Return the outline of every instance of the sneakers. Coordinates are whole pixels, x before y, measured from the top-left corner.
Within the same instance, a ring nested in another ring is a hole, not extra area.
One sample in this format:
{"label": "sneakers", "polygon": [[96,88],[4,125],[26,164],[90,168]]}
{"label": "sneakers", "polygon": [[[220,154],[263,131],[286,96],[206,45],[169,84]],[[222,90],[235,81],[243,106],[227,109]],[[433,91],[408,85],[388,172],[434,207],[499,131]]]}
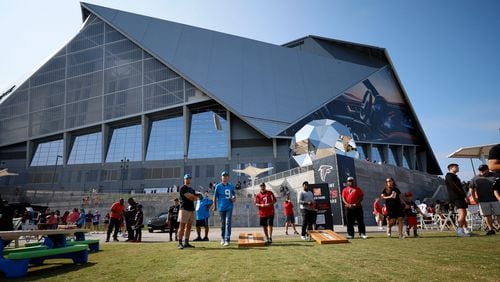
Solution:
{"label": "sneakers", "polygon": [[193,240],[194,241],[200,241],[204,240],[200,237],[198,237]]}
{"label": "sneakers", "polygon": [[489,235],[487,236],[491,235],[495,235],[496,234],[495,230],[490,230],[486,232],[486,235]]}
{"label": "sneakers", "polygon": [[471,231],[467,228],[463,228],[464,234],[468,235],[469,237],[471,235]]}
{"label": "sneakers", "polygon": [[299,235],[299,232],[295,231],[294,234],[295,235]]}
{"label": "sneakers", "polygon": [[183,245],[182,244],[178,244],[177,248],[180,249],[184,249]]}
{"label": "sneakers", "polygon": [[272,244],[272,238],[268,238],[266,241],[267,244]]}
{"label": "sneakers", "polygon": [[392,236],[390,232],[389,231],[386,235],[388,235],[386,236],[390,238]]}
{"label": "sneakers", "polygon": [[399,239],[406,239],[406,235],[402,234],[400,234],[399,237]]}
{"label": "sneakers", "polygon": [[354,237],[355,236],[347,235],[346,238],[349,239],[353,239]]}
{"label": "sneakers", "polygon": [[301,239],[305,241],[308,240],[306,236],[301,236]]}
{"label": "sneakers", "polygon": [[363,239],[367,239],[368,238],[366,234],[362,234],[359,236]]}
{"label": "sneakers", "polygon": [[115,242],[119,242],[118,238],[113,238],[114,243]]}
{"label": "sneakers", "polygon": [[285,231],[285,235],[288,235],[288,231]]}
{"label": "sneakers", "polygon": [[229,246],[230,245],[229,241],[225,241],[223,245],[225,247]]}
{"label": "sneakers", "polygon": [[207,237],[205,237],[201,240],[204,241],[209,241],[209,238]]}
{"label": "sneakers", "polygon": [[223,245],[225,244],[225,240],[223,239],[221,239],[220,244]]}
{"label": "sneakers", "polygon": [[183,247],[186,248],[195,248],[195,246],[191,245],[188,243],[184,243]]}
{"label": "sneakers", "polygon": [[456,232],[456,236],[461,237],[469,237],[470,235],[470,231],[467,233],[465,232],[466,228],[465,230],[462,228],[457,228]]}

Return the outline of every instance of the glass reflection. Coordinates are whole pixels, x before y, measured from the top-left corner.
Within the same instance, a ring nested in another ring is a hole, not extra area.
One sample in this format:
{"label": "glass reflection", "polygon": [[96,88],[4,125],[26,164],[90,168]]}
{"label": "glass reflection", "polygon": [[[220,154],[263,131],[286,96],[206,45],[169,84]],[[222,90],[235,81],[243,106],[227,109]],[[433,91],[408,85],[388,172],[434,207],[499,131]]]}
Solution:
{"label": "glass reflection", "polygon": [[[63,139],[38,144],[33,158],[31,162],[31,166],[42,166],[55,165],[59,155],[62,156],[63,152]],[[62,166],[63,161],[58,159],[57,164]]]}
{"label": "glass reflection", "polygon": [[68,160],[68,164],[73,164],[96,163],[101,163],[101,132],[79,136],[76,137]]}
{"label": "glass reflection", "polygon": [[176,117],[163,120],[155,121],[152,124],[150,137],[147,151],[146,160],[164,160],[183,159],[184,143],[184,132],[183,127],[184,123],[182,117]]}
{"label": "glass reflection", "polygon": [[193,113],[192,115],[191,128],[189,140],[189,147],[188,158],[201,158],[222,157],[226,157],[228,154],[228,134],[227,136],[228,128],[227,121],[225,118],[225,111],[221,111],[217,113],[213,111],[204,111],[206,112]]}
{"label": "glass reflection", "polygon": [[141,159],[142,142],[141,133],[141,125],[135,125],[133,126],[113,129],[112,136],[106,159],[106,163],[115,162],[120,162],[122,159],[126,158],[132,161],[140,161]]}

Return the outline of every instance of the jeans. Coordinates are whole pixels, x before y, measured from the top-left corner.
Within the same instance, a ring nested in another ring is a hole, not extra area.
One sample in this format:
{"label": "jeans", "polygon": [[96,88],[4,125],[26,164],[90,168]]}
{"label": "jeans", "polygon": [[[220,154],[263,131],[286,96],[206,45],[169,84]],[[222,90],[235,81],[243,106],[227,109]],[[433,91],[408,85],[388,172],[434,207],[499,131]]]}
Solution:
{"label": "jeans", "polygon": [[313,230],[313,224],[315,224],[315,222],[316,212],[314,211],[303,209],[301,212],[302,218],[303,220],[301,232],[301,236],[307,236],[309,231]]}
{"label": "jeans", "polygon": [[107,234],[107,241],[109,241],[111,233],[112,233],[114,227],[113,239],[117,239],[117,236],[120,225],[120,223],[119,219],[113,218],[111,218],[110,221],[110,223],[108,227]]}
{"label": "jeans", "polygon": [[224,241],[228,242],[230,241],[231,233],[231,227],[232,213],[233,209],[229,209],[229,210],[219,212],[221,219],[221,237]]}

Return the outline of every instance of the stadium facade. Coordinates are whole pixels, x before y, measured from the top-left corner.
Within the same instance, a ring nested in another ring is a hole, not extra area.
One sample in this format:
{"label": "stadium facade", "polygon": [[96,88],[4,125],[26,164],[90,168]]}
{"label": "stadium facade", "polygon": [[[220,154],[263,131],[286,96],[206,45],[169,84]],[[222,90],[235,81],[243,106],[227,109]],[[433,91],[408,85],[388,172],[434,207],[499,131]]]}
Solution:
{"label": "stadium facade", "polygon": [[[36,187],[41,189],[74,190],[97,188],[101,191],[138,191],[177,186],[183,173],[192,173],[195,187],[207,187],[209,182],[218,180],[220,171],[241,168],[249,164],[262,168],[273,167],[276,173],[297,166],[290,157],[290,141],[296,131],[311,120],[329,118],[349,127],[355,139],[361,158],[435,175],[442,174],[440,168],[386,50],[382,48],[314,36],[306,36],[281,46],[85,3],[81,3],[83,23],[81,30],[38,69],[20,83],[5,91],[0,98],[0,165],[20,175],[0,178],[0,187]],[[231,180],[247,180],[242,176],[233,176]]]}

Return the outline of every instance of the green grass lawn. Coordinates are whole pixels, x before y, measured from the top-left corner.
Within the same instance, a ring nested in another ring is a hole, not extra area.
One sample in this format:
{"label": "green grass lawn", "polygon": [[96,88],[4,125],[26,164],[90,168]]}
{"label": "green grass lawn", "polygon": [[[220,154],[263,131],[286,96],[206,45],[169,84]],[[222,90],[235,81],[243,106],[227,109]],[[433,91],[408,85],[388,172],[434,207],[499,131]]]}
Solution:
{"label": "green grass lawn", "polygon": [[449,231],[440,233],[423,233],[424,238],[402,240],[395,238],[386,238],[381,233],[366,240],[356,239],[347,244],[319,245],[314,242],[305,242],[296,237],[276,237],[272,246],[263,248],[239,249],[235,242],[228,248],[221,247],[218,242],[194,242],[195,249],[178,250],[175,243],[129,243],[101,244],[101,252],[89,254],[89,263],[83,266],[73,265],[67,260],[48,260],[44,266],[30,267],[28,276],[19,280],[64,281],[241,281],[279,281],[283,280],[334,281],[356,280],[369,281],[397,280],[404,281],[444,280],[449,281],[500,281],[500,235],[490,236],[478,235],[468,238],[459,238]]}

